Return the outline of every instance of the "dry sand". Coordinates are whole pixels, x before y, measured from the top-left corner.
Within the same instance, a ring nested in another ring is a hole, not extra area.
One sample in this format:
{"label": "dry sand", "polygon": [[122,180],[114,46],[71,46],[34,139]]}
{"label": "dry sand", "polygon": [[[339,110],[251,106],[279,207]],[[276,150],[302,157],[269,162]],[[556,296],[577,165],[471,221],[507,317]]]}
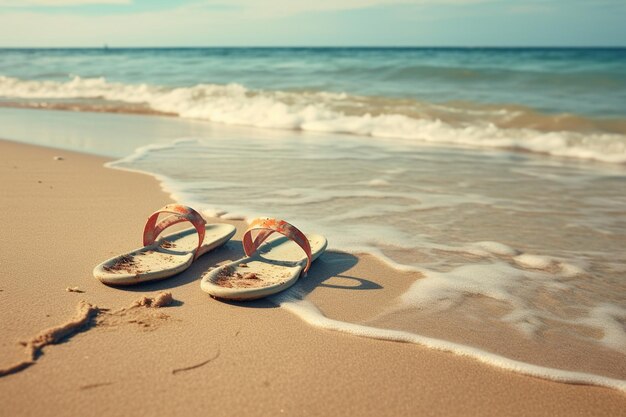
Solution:
{"label": "dry sand", "polygon": [[[216,302],[199,289],[200,274],[214,264],[240,256],[241,223],[233,222],[240,231],[231,244],[199,259],[186,273],[160,282],[120,289],[105,286],[91,276],[92,266],[109,257],[139,245],[144,220],[154,210],[170,201],[151,177],[106,169],[103,158],[0,141],[0,200],[4,209],[0,263],[0,369],[28,359],[28,342],[78,317],[86,303],[96,309],[83,326],[40,348],[33,365],[0,378],[0,416],[142,416],[249,415],[392,416],[439,415],[443,416],[588,415],[609,416],[626,415],[626,395],[609,389],[556,383],[510,373],[468,359],[407,344],[372,340],[312,328],[290,313],[264,301],[243,304]],[[400,293],[416,276],[396,271],[369,257],[329,252],[312,267],[307,289],[316,303],[329,315],[356,320],[379,302],[376,288]],[[157,297],[160,292],[171,292],[174,301],[160,308],[150,307],[143,297]]]}

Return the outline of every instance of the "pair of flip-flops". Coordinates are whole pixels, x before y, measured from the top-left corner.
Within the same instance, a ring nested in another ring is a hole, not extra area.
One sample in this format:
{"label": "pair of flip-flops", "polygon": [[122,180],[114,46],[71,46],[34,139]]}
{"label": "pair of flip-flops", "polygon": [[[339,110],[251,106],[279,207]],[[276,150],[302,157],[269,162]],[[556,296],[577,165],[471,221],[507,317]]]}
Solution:
{"label": "pair of flip-flops", "polygon": [[[254,220],[244,234],[242,241],[246,257],[214,269],[204,274],[201,281],[201,289],[217,298],[237,300],[258,299],[285,290],[294,284],[302,274],[307,272],[313,261],[324,252],[328,242],[323,236],[314,234],[305,235],[294,226],[282,220],[260,218]],[[196,258],[228,242],[236,232],[236,228],[228,224],[207,224],[204,218],[192,208],[172,203],[156,211],[148,219],[144,228],[143,247],[107,260],[95,267],[93,272],[94,276],[105,284],[116,285],[129,285],[171,277],[187,269]],[[182,222],[190,222],[193,227],[157,239],[166,228]],[[160,213],[167,213],[170,215],[157,223]]]}

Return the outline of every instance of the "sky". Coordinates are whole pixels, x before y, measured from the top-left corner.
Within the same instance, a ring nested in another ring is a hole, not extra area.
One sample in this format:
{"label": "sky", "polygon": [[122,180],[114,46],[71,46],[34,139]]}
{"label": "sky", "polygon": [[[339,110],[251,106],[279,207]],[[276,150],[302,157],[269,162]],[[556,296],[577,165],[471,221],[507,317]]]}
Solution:
{"label": "sky", "polygon": [[626,0],[0,0],[0,47],[74,47],[209,46],[540,46],[626,46]]}

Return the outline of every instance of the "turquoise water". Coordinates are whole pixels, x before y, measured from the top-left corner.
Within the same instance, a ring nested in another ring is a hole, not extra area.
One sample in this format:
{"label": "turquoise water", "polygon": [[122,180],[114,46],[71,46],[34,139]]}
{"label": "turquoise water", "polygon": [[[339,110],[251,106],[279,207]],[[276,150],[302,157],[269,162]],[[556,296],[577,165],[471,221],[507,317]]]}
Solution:
{"label": "turquoise water", "polygon": [[437,103],[456,101],[492,104],[519,104],[544,112],[613,117],[626,116],[626,49],[584,49],[378,48],[180,48],[172,49],[0,49],[0,75],[26,80],[48,80],[63,82],[75,75],[85,78],[105,77],[107,81],[128,84],[148,84],[175,87],[188,87],[200,84],[220,84],[238,83],[250,89],[293,91],[323,91],[392,98],[402,98]]}
{"label": "turquoise water", "polygon": [[123,113],[162,114],[229,125],[344,134],[488,148],[516,149],[555,156],[626,164],[626,49],[434,49],[378,48],[211,48],[201,49],[0,49],[0,106]]}

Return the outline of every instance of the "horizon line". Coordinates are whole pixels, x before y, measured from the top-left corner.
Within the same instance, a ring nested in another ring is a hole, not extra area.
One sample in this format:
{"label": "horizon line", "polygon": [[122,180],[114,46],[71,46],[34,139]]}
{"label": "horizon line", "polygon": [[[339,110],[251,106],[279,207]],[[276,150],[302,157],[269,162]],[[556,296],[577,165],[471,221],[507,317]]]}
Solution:
{"label": "horizon line", "polygon": [[515,45],[482,45],[478,46],[458,45],[355,45],[251,45],[247,46],[241,45],[235,45],[193,46],[189,45],[167,46],[111,46],[104,42],[102,45],[96,46],[0,46],[0,49],[109,49],[210,49],[280,49],[344,49],[348,48],[373,49],[379,49],[383,48],[390,49],[626,49],[626,45]]}

